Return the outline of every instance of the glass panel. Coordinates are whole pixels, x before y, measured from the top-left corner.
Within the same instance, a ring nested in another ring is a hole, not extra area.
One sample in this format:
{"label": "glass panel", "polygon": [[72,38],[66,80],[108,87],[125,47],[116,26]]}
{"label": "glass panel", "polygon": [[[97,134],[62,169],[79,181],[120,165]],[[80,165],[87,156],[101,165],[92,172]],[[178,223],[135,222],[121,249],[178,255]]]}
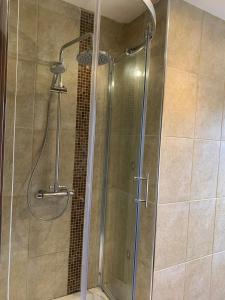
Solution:
{"label": "glass panel", "polygon": [[[2,186],[3,178],[3,165],[4,167],[3,160],[4,156],[3,155],[4,145],[8,144],[8,141],[4,139],[5,133],[7,137],[7,131],[4,132],[5,128],[5,123],[4,125],[5,117],[6,88],[6,84],[7,50],[7,22],[8,14],[7,0],[0,0],[0,299],[6,299],[7,291],[7,275],[8,255],[8,227],[9,229],[8,214],[9,210],[5,208],[7,206],[6,200],[3,196],[3,184]],[[7,229],[3,231],[3,223],[5,224],[4,229]],[[8,177],[9,181],[11,179],[9,175]]]}
{"label": "glass panel", "polygon": [[140,143],[141,121],[143,106],[144,83],[145,67],[145,51],[143,50],[136,55],[128,57],[122,57],[120,61],[114,65],[112,86],[111,107],[111,119],[109,165],[108,174],[107,203],[104,254],[103,286],[107,293],[117,299],[132,299],[133,274],[134,270],[134,246],[135,242],[136,212],[137,182],[136,184],[133,177],[138,176]]}
{"label": "glass panel", "polygon": [[[7,92],[5,161],[4,178],[4,216],[3,220],[4,252],[2,251],[0,270],[4,289],[0,285],[0,300],[39,300],[54,299],[80,291],[81,277],[85,187],[86,183],[90,104],[92,69],[92,39],[90,35],[81,41],[77,40],[70,44],[67,42],[89,33],[93,33],[95,1],[83,8],[82,1],[42,0],[10,0]],[[7,256],[9,252],[11,259],[9,269]],[[10,295],[6,299],[7,287]],[[11,171],[14,179],[12,188]],[[76,191],[73,196],[67,192]],[[64,44],[63,53],[59,51]],[[82,52],[78,59],[76,56]]]}
{"label": "glass panel", "polygon": [[139,246],[137,268],[136,299],[149,300],[152,296],[152,288],[154,256],[155,238],[155,228],[157,208],[158,188],[158,172],[160,153],[161,127],[161,117],[163,104],[164,87],[165,65],[166,37],[167,23],[167,1],[159,1],[155,7],[157,23],[156,31],[152,40],[151,44],[149,82],[146,127],[143,173],[144,175],[149,174],[149,200],[147,209],[143,204],[141,207]]}
{"label": "glass panel", "polygon": [[[91,84],[93,70],[91,66],[93,55],[90,35],[84,42],[77,43],[63,51],[63,64],[57,64],[61,46],[71,40],[89,32],[93,33],[96,1],[70,0],[9,0],[10,5],[7,85],[6,132],[4,163],[2,238],[0,269],[0,300],[36,300],[59,299],[70,294],[76,294],[68,298],[80,299],[81,270],[83,266],[83,288],[85,297],[87,280],[86,273],[89,266],[88,289],[88,299],[107,299],[133,300],[134,280],[135,243],[138,239],[135,230],[139,221],[136,202],[138,185],[133,178],[139,175],[140,163],[140,139],[143,104],[145,60],[144,46],[146,25],[152,20],[143,0],[117,1],[102,1],[101,31],[97,99],[97,119],[96,128],[89,126],[89,117],[95,110],[95,102],[90,102],[95,84]],[[88,135],[92,150],[95,145],[93,192],[91,173],[93,155],[88,166]],[[105,199],[107,203],[105,231],[101,214],[104,209]],[[92,201],[92,217],[89,237],[89,225],[83,233],[84,223],[88,226]],[[85,218],[85,200],[88,200],[87,213]],[[86,256],[90,242],[89,262]],[[96,144],[93,138],[96,129]],[[149,284],[148,277],[144,284]],[[138,295],[136,299],[144,299]]]}

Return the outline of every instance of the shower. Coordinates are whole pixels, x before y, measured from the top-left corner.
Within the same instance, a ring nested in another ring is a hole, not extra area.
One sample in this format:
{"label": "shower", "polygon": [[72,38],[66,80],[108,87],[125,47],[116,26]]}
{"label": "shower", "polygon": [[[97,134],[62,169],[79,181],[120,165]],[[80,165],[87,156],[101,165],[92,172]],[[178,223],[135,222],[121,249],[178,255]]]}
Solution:
{"label": "shower", "polygon": [[[7,172],[12,169],[12,178],[5,177],[6,187],[4,200],[6,204],[1,212],[3,216],[3,233],[8,232],[10,236],[4,236],[3,245],[8,255],[3,255],[4,267],[1,260],[1,272],[0,289],[0,298],[4,299],[3,292],[9,296],[7,300],[20,298],[25,295],[26,300],[77,298],[115,299],[122,300],[151,299],[140,295],[140,283],[138,271],[139,253],[141,261],[149,261],[151,255],[150,242],[147,253],[138,252],[139,235],[140,208],[151,210],[150,199],[153,193],[151,183],[154,179],[152,173],[148,177],[148,169],[143,171],[143,151],[144,137],[148,138],[149,131],[144,135],[146,107],[148,92],[153,90],[153,102],[157,101],[154,89],[158,88],[158,83],[147,88],[154,75],[149,76],[150,56],[150,48],[155,50],[156,40],[151,48],[151,41],[155,31],[155,15],[150,0],[129,0],[123,7],[123,2],[107,4],[107,1],[88,1],[104,6],[98,10],[81,3],[79,8],[74,1],[67,0],[47,1],[12,5],[10,17],[17,27],[15,40],[14,27],[9,26],[9,30],[13,30],[8,39],[13,38],[10,47],[17,47],[15,53],[10,50],[9,63],[10,76],[13,71],[17,77],[9,76],[9,108],[13,118],[6,118],[13,150],[7,151]],[[151,269],[148,265],[148,270],[144,269],[141,283],[149,286],[145,294],[150,292]],[[7,282],[7,292],[3,291],[1,283]],[[29,11],[32,4],[32,14],[27,13],[27,4]],[[10,225],[8,230],[8,211],[10,215]],[[154,51],[152,65],[154,70]],[[91,287],[96,287],[96,291],[92,291]],[[148,183],[150,187],[148,200]]]}
{"label": "shower", "polygon": [[[53,75],[50,87],[50,95],[47,110],[47,118],[44,136],[38,156],[32,169],[28,184],[27,195],[27,199],[28,207],[31,213],[36,219],[44,221],[52,221],[62,216],[68,207],[70,197],[74,196],[74,189],[69,189],[66,185],[61,185],[59,181],[60,165],[61,126],[61,102],[62,94],[66,94],[68,91],[62,80],[62,74],[66,72],[63,55],[65,49],[77,43],[85,40],[89,38],[93,39],[93,33],[87,33],[70,41],[62,46],[59,53],[59,61],[51,63],[50,71]],[[66,196],[66,200],[62,210],[54,216],[49,218],[37,217],[32,208],[29,192],[34,174],[43,153],[43,151],[47,141],[47,135],[49,123],[51,95],[57,94],[57,102],[56,139],[56,143],[54,167],[54,182],[50,185],[48,190],[44,189],[39,189],[34,196],[36,200],[53,200],[60,199]],[[98,65],[101,65],[117,63],[123,56],[132,56],[141,51],[145,48],[146,43],[143,43],[135,47],[126,49],[120,56],[114,59],[110,54],[105,51],[99,51],[98,60]],[[78,64],[85,66],[92,66],[93,50],[85,50],[78,54],[76,57]],[[146,30],[145,39],[151,39],[151,35],[147,34],[151,31]]]}
{"label": "shower", "polygon": [[[31,213],[36,219],[44,221],[51,221],[56,219],[62,216],[66,210],[68,206],[70,197],[74,196],[74,191],[66,186],[60,184],[59,180],[60,166],[60,156],[61,134],[61,102],[62,94],[67,94],[67,88],[63,85],[62,78],[62,74],[66,72],[66,68],[64,64],[63,54],[65,49],[77,43],[90,38],[93,40],[93,33],[87,33],[77,38],[72,40],[61,47],[59,54],[59,62],[53,62],[50,67],[50,71],[53,75],[53,76],[50,88],[50,95],[48,103],[47,112],[47,119],[46,123],[44,136],[40,151],[37,158],[31,173],[28,184],[27,195],[27,199],[28,207]],[[51,97],[52,94],[57,94],[57,103],[56,138],[55,161],[54,179],[54,183],[50,185],[48,190],[43,189],[39,189],[35,194],[35,200],[46,200],[53,199],[51,200],[61,199],[62,197],[66,197],[66,200],[62,210],[54,216],[49,218],[37,217],[32,208],[31,202],[31,198],[29,195],[29,191],[31,187],[32,180],[36,169],[40,161],[45,146],[47,141],[47,135],[49,124],[50,107]],[[77,55],[76,60],[81,65],[91,66],[93,54],[92,50],[88,50],[82,52]],[[98,64],[102,65],[110,63],[112,60],[110,55],[107,52],[101,51],[99,53]]]}

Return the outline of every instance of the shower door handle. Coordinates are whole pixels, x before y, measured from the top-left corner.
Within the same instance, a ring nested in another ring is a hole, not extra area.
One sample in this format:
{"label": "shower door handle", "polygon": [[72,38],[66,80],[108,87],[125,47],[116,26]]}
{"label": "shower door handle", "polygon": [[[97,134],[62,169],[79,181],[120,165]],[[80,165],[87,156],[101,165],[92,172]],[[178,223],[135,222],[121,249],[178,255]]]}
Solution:
{"label": "shower door handle", "polygon": [[137,181],[142,181],[146,183],[146,192],[145,199],[135,199],[135,202],[138,203],[145,203],[145,206],[147,209],[148,205],[149,189],[149,174],[147,174],[147,177],[134,177],[134,180]]}

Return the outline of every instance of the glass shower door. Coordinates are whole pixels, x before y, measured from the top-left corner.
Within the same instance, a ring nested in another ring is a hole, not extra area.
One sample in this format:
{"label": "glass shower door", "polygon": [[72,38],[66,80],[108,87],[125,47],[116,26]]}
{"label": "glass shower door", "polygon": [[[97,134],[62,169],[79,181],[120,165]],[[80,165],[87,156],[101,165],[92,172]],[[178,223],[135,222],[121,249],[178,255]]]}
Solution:
{"label": "glass shower door", "polygon": [[144,145],[146,106],[147,97],[146,93],[147,73],[147,51],[144,49],[134,55],[130,56],[124,56],[118,62],[114,64],[111,86],[110,109],[110,127],[108,167],[108,181],[106,195],[105,233],[104,240],[104,258],[102,280],[103,289],[112,299],[125,300],[135,299],[135,289],[137,262],[138,239],[139,235],[138,233],[140,214],[140,206],[143,201],[147,200],[147,186],[148,182],[147,178],[142,178],[143,153]]}

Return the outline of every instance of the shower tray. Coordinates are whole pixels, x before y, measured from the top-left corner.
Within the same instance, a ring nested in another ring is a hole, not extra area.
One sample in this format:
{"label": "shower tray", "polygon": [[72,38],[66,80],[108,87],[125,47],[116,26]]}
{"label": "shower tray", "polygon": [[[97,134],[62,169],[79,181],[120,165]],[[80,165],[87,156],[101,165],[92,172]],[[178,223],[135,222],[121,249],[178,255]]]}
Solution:
{"label": "shower tray", "polygon": [[[100,288],[94,288],[89,290],[87,296],[87,300],[109,300],[109,299]],[[56,299],[58,300],[81,300],[80,295],[80,293],[76,293],[76,294],[66,296],[59,298]]]}

